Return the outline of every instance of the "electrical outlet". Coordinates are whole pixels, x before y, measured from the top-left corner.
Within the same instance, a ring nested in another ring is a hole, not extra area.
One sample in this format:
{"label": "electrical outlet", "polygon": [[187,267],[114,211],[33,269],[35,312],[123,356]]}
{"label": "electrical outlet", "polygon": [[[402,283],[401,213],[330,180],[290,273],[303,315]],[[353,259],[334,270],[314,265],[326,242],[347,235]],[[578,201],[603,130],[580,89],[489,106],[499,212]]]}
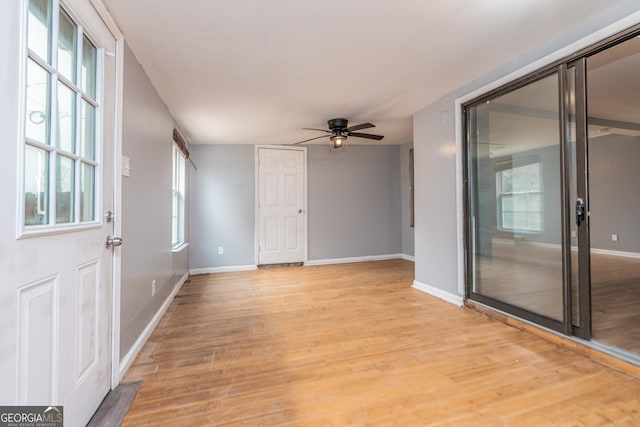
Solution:
{"label": "electrical outlet", "polygon": [[615,242],[617,242],[619,240],[618,235],[619,234],[612,234],[611,236],[611,240]]}
{"label": "electrical outlet", "polygon": [[156,279],[153,279],[151,283],[151,296],[154,296],[156,292]]}
{"label": "electrical outlet", "polygon": [[220,246],[218,248],[218,254],[220,255],[224,254],[224,247]]}

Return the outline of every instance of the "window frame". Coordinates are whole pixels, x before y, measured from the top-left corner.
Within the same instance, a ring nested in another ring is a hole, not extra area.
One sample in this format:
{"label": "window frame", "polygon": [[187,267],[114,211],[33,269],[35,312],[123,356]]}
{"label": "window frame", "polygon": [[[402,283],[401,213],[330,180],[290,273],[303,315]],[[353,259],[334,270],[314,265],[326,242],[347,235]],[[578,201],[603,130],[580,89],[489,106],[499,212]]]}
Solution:
{"label": "window frame", "polygon": [[171,220],[172,236],[171,245],[173,252],[178,251],[186,245],[185,231],[186,195],[186,159],[175,143],[172,146],[172,216]]}
{"label": "window frame", "polygon": [[409,224],[410,228],[415,228],[415,205],[414,186],[415,180],[414,175],[415,171],[414,164],[415,160],[414,148],[410,148],[409,151]]}
{"label": "window frame", "polygon": [[[64,2],[59,0],[47,0],[49,11],[49,20],[47,24],[49,53],[44,59],[29,47],[29,1],[22,2],[22,43],[18,86],[20,91],[18,134],[18,173],[16,223],[16,239],[101,228],[103,223],[102,212],[103,139],[102,130],[102,110],[104,95],[104,49],[98,44],[90,31]],[[48,198],[47,202],[48,216],[46,223],[26,225],[26,195],[25,174],[27,165],[25,152],[28,146],[44,151],[48,159],[47,184]],[[45,142],[35,140],[27,136],[27,121],[29,117],[27,110],[28,65],[32,61],[47,73],[48,84],[45,117],[47,123]],[[59,156],[71,160],[73,165],[71,222],[57,223],[56,201],[57,181],[56,171]],[[75,83],[61,73],[57,61],[59,41],[59,23],[62,16],[61,11],[75,24],[74,32],[75,36]],[[58,93],[59,84],[71,89],[74,108],[73,139],[74,149],[70,152],[61,147],[57,140],[58,104],[60,100]],[[81,179],[83,164],[93,167],[93,214],[90,220],[82,221],[81,216],[82,190]],[[82,78],[83,46],[86,38],[95,49],[94,68],[94,96],[84,91]],[[93,108],[93,156],[86,156],[82,151],[82,108],[85,103]]]}
{"label": "window frame", "polygon": [[[526,229],[514,227],[509,228],[504,226],[504,208],[503,204],[504,196],[512,196],[538,194],[541,198],[540,202],[542,206],[544,202],[542,198],[544,191],[544,174],[542,168],[542,164],[538,158],[529,158],[524,161],[515,162],[511,161],[501,163],[494,168],[496,183],[496,226],[498,230],[506,233],[527,234],[539,234],[543,232],[544,228],[544,211],[542,207],[540,211],[531,211],[527,210],[525,214],[537,213],[539,217],[539,229]],[[529,191],[525,192],[519,191],[503,192],[501,179],[498,178],[503,172],[532,165],[538,165],[537,169],[540,189],[537,191]],[[512,209],[510,212],[517,212]]]}

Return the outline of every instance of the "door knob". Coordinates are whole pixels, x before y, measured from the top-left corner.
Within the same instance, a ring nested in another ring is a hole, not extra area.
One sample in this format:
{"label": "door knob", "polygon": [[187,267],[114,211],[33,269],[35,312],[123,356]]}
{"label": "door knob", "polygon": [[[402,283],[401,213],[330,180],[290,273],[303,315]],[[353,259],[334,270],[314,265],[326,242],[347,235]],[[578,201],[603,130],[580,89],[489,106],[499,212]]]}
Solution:
{"label": "door knob", "polygon": [[304,209],[299,209],[298,213],[304,213]]}
{"label": "door knob", "polygon": [[121,246],[123,242],[123,240],[121,237],[117,237],[107,236],[106,241],[106,246],[107,248]]}

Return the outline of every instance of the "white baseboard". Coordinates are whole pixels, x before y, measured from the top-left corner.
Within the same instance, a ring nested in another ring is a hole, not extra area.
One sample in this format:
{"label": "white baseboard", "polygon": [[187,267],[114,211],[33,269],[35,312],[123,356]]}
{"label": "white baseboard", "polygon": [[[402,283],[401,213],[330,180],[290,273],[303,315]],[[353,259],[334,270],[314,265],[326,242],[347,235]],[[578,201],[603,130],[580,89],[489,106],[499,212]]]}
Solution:
{"label": "white baseboard", "polygon": [[[591,248],[591,252],[595,254],[608,255],[613,256],[624,257],[629,258],[640,259],[640,253],[631,252],[614,250],[603,249],[595,248]],[[539,247],[553,249],[560,249],[563,247],[558,244],[546,243],[538,242],[526,241],[522,243],[530,246]],[[513,241],[506,240],[508,241],[500,241],[500,243],[507,244],[514,244]],[[571,249],[573,252],[578,250],[577,246],[572,246]]]}
{"label": "white baseboard", "polygon": [[402,254],[402,259],[413,262],[415,262],[415,256],[410,255],[406,254]]}
{"label": "white baseboard", "polygon": [[176,295],[190,275],[186,272],[180,279],[170,294],[139,337],[131,348],[120,362],[119,368],[120,381],[133,363],[136,357],[144,345],[155,329]]}
{"label": "white baseboard", "polygon": [[257,265],[240,265],[238,266],[229,266],[217,267],[201,268],[191,269],[189,272],[190,275],[211,274],[229,272],[248,271],[257,270]]}
{"label": "white baseboard", "polygon": [[441,299],[457,306],[462,307],[464,303],[464,297],[460,295],[444,291],[440,289],[420,282],[415,280],[412,287],[418,290],[426,293]]}
{"label": "white baseboard", "polygon": [[331,259],[315,260],[311,260],[304,262],[304,266],[311,266],[326,265],[335,264],[354,263],[376,261],[398,259],[403,259],[403,254],[388,254],[386,255],[378,255],[372,256],[354,257]]}
{"label": "white baseboard", "polygon": [[629,252],[623,251],[610,250],[593,248],[592,247],[591,252],[596,254],[616,256],[623,257],[631,258],[640,259],[640,253]]}

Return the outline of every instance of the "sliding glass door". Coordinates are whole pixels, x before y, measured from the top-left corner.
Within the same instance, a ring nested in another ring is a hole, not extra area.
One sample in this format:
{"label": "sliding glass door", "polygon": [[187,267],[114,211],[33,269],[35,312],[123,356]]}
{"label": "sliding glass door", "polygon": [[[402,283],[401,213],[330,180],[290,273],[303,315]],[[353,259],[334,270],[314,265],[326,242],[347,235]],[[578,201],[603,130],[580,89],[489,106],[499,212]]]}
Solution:
{"label": "sliding glass door", "polygon": [[562,124],[560,102],[560,74],[554,72],[512,90],[505,90],[466,108],[466,117],[468,128],[468,211],[470,294],[476,299],[557,329],[564,323],[563,259],[562,246],[561,166]]}
{"label": "sliding glass door", "polygon": [[564,333],[599,342],[640,356],[640,227],[637,222],[640,205],[640,89],[640,37],[637,29],[615,40],[610,40],[532,76],[487,94],[465,105],[465,209],[467,298]]}
{"label": "sliding glass door", "polygon": [[640,38],[635,37],[586,58],[586,87],[588,174],[590,257],[590,278],[592,334],[598,341],[640,354],[640,227],[637,220],[640,210],[640,96]]}

